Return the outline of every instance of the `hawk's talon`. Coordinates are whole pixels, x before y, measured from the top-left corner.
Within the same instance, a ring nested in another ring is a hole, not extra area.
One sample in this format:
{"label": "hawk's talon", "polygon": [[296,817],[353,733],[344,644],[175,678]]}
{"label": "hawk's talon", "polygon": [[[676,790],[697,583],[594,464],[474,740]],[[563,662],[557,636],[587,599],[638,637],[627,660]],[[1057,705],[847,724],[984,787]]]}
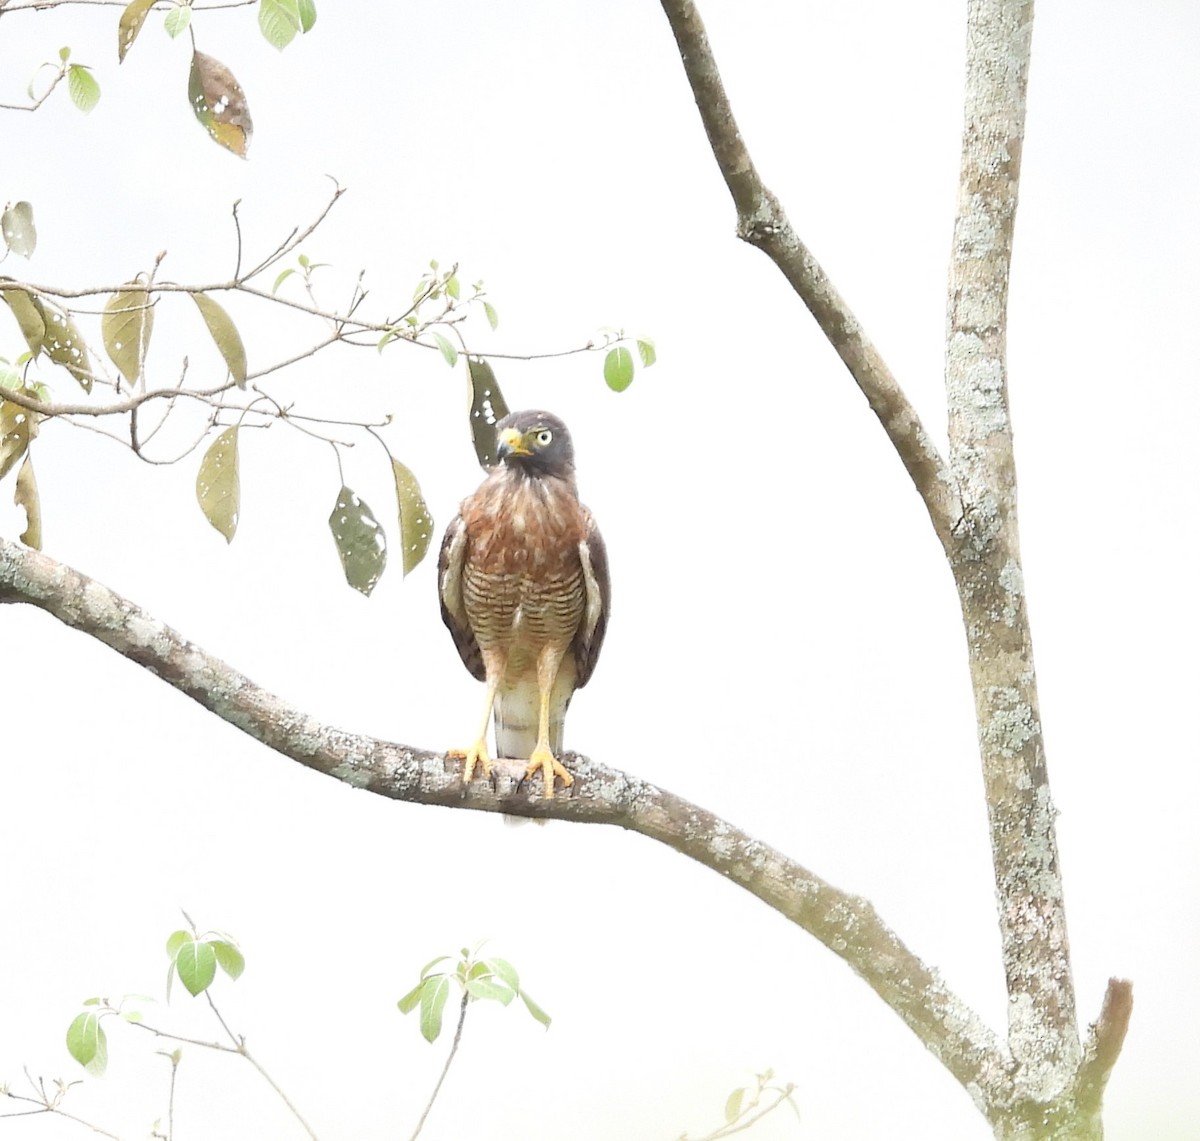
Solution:
{"label": "hawk's talon", "polygon": [[465,787],[472,779],[476,767],[481,768],[484,776],[490,779],[492,775],[492,769],[485,742],[481,739],[467,750],[453,749],[448,751],[446,757],[463,760],[464,764],[462,780]]}
{"label": "hawk's talon", "polygon": [[565,767],[557,760],[549,749],[535,748],[527,765],[524,779],[528,779],[538,772],[542,773],[544,788],[543,796],[547,799],[553,799],[555,787],[554,782],[555,777],[561,778],[564,788],[573,784],[574,779]]}

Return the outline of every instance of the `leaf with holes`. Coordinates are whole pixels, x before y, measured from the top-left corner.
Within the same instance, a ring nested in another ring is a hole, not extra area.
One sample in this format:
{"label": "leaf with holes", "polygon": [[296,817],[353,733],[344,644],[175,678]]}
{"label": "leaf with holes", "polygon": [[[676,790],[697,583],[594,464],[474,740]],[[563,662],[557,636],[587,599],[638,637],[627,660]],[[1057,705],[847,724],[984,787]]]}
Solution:
{"label": "leaf with holes", "polygon": [[[40,301],[33,295],[26,291],[13,289],[0,291],[0,295],[12,312],[31,353],[36,356],[42,350],[46,329],[46,325]],[[11,278],[4,277],[0,280],[11,281]]]}
{"label": "leaf with holes", "polygon": [[281,50],[287,46],[301,29],[301,23],[298,0],[259,0],[258,24],[264,37],[275,49]]}
{"label": "leaf with holes", "polygon": [[34,224],[32,206],[28,201],[20,201],[5,209],[0,218],[0,232],[7,247],[15,253],[27,259],[31,257],[36,247],[37,236]]}
{"label": "leaf with holes", "polygon": [[45,324],[43,350],[53,362],[67,369],[86,392],[91,392],[93,382],[91,363],[85,343],[67,312],[51,307],[40,300],[36,303],[40,306]]}
{"label": "leaf with holes", "polygon": [[417,479],[406,466],[393,458],[392,462],[397,498],[403,559],[403,572],[405,576],[421,562],[427,553],[433,531],[433,521],[423,497]]}
{"label": "leaf with holes", "polygon": [[157,0],[132,0],[123,11],[118,24],[118,61],[122,63],[127,53],[139,34],[149,11]]}
{"label": "leaf with holes", "polygon": [[240,488],[238,442],[238,426],[233,426],[224,430],[207,450],[201,462],[196,482],[197,501],[209,522],[230,542],[236,532],[240,510]]}
{"label": "leaf with holes", "polygon": [[213,57],[194,51],[189,79],[189,101],[196,118],[217,143],[241,157],[245,157],[252,136],[253,126],[243,90],[229,69]]}
{"label": "leaf with holes", "polygon": [[104,347],[110,358],[131,386],[136,386],[143,373],[146,353],[153,326],[154,310],[147,291],[139,286],[113,294],[106,304],[101,321],[101,330]]}
{"label": "leaf with holes", "polygon": [[613,391],[620,392],[628,388],[634,378],[634,363],[632,354],[628,348],[620,346],[609,350],[606,356],[603,370],[606,383]]}
{"label": "leaf with holes", "polygon": [[371,593],[384,571],[386,563],[386,539],[382,528],[367,505],[349,488],[344,486],[340,489],[334,508],[329,517],[329,525],[334,538],[347,582],[355,589],[366,595]]}
{"label": "leaf with holes", "polygon": [[0,400],[0,480],[4,477],[26,453],[31,440],[36,434],[36,415],[11,401]]}
{"label": "leaf with holes", "polygon": [[68,91],[72,100],[80,111],[88,113],[97,105],[101,94],[99,84],[86,66],[73,64],[67,68]]}
{"label": "leaf with holes", "polygon": [[492,366],[485,360],[477,358],[468,358],[468,372],[470,403],[469,424],[473,443],[478,461],[485,471],[496,464],[496,439],[495,426],[497,421],[508,415],[509,409],[497,382]]}
{"label": "leaf with holes", "polygon": [[106,1035],[101,1024],[101,1015],[93,1011],[85,1011],[77,1016],[69,1026],[66,1037],[67,1048],[72,1057],[95,1076],[101,1076],[106,1068],[107,1058],[107,1046]]}
{"label": "leaf with holes", "polygon": [[244,346],[238,330],[225,310],[213,299],[202,293],[191,293],[213,339],[238,387],[244,389],[247,379],[247,364]]}
{"label": "leaf with holes", "polygon": [[20,535],[20,541],[32,549],[40,550],[42,545],[42,524],[40,502],[35,474],[28,451],[17,476],[13,500],[15,505],[24,510],[26,518],[26,527]]}

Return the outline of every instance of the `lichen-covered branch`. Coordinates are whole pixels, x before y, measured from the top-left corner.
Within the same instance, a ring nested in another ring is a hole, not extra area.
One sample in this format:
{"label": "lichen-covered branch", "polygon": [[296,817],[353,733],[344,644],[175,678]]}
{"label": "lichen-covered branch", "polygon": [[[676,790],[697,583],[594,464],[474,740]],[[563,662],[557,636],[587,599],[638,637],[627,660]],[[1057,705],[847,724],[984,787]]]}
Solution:
{"label": "lichen-covered branch", "polygon": [[813,935],[854,969],[906,1023],[983,1108],[1001,1094],[1010,1064],[1005,1048],[975,1014],[883,923],[869,902],[838,890],[794,861],[710,813],[654,785],[579,756],[568,759],[576,782],[550,801],[517,782],[525,766],[496,761],[497,789],[481,780],[463,787],[460,763],[437,752],[384,741],[327,726],[259,686],[115,592],[40,553],[0,537],[0,603],[28,603],[105,644],[175,687],[227,722],[285,756],[349,784],[392,799],[453,807],[617,825],[664,843],[743,887]]}
{"label": "lichen-covered branch", "polygon": [[736,206],[738,236],[766,253],[786,277],[850,372],[878,418],[925,503],[935,529],[945,546],[952,541],[952,531],[961,514],[957,491],[947,465],[891,371],[820,264],[796,234],[780,202],[763,183],[744,144],[700,16],[691,0],[661,0],[716,161]]}
{"label": "lichen-covered branch", "polygon": [[946,366],[951,468],[963,497],[964,524],[951,558],[965,621],[991,834],[1004,965],[1009,996],[1009,1046],[1020,1065],[1018,1083],[1022,1096],[1043,1104],[1064,1095],[1076,1077],[1081,1058],[1060,871],[1018,542],[1016,478],[1006,376],[1006,309],[1023,134],[1033,12],[1032,0],[972,0],[968,9],[965,116],[959,197],[950,270]]}

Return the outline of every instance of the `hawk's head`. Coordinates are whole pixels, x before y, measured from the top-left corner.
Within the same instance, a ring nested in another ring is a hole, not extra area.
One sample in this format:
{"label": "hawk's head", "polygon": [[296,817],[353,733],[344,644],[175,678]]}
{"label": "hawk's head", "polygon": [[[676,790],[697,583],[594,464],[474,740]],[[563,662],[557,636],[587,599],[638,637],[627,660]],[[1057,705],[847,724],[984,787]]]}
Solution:
{"label": "hawk's head", "polygon": [[496,423],[497,456],[508,468],[533,476],[545,475],[572,478],[574,471],[574,457],[572,441],[567,427],[557,416],[537,409],[511,413]]}

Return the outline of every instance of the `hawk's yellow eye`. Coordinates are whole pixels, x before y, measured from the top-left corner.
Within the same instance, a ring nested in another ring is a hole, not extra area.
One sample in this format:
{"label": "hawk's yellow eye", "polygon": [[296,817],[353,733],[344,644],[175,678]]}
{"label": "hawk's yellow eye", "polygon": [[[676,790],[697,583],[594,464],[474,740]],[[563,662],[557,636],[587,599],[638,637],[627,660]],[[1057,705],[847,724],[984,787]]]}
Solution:
{"label": "hawk's yellow eye", "polygon": [[542,447],[548,446],[551,442],[553,438],[553,432],[549,429],[543,429],[537,433],[535,438],[538,445]]}

